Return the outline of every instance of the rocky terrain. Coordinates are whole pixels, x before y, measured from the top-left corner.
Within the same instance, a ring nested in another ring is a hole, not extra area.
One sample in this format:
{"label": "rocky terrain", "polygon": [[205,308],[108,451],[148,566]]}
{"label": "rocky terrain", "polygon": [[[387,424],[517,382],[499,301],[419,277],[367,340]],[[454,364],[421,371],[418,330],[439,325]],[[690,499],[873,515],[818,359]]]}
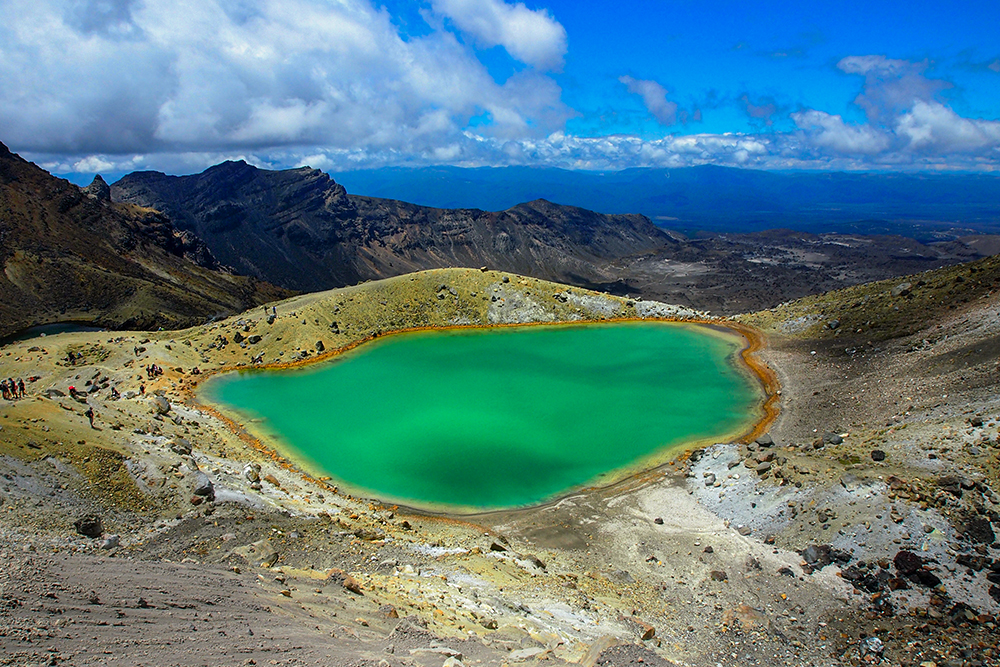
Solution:
{"label": "rocky terrain", "polygon": [[754,311],[806,295],[958,263],[993,254],[999,249],[995,236],[971,236],[926,243],[893,235],[818,234],[777,230],[750,234],[719,234],[693,239],[663,230],[641,215],[605,215],[579,208],[537,200],[497,212],[468,209],[436,209],[392,200],[351,195],[327,174],[311,168],[267,172],[242,162],[226,162],[194,175],[177,177],[155,172],[132,173],[111,186],[114,200],[153,208],[169,216],[178,227],[204,240],[215,256],[238,271],[294,290],[315,291],[432,268],[484,266],[625,296],[640,296],[722,314]]}
{"label": "rocky terrain", "polygon": [[99,177],[85,190],[55,177],[12,153],[0,143],[0,284],[0,338],[30,326],[56,322],[86,322],[121,328],[154,328],[160,326],[188,326],[288,295],[289,291],[233,274],[222,267],[207,246],[190,233],[180,231],[162,214],[135,206],[111,203],[109,186]]}
{"label": "rocky terrain", "polygon": [[[310,362],[390,331],[426,326],[647,318],[706,319],[705,313],[649,301],[623,298],[492,270],[427,271],[277,302],[275,317],[259,307],[211,324],[178,331],[66,333],[0,347],[0,376],[28,379],[27,397],[0,404],[0,664],[267,664],[410,665],[836,665],[995,665],[1000,592],[998,382],[1000,378],[1000,261],[992,258],[887,282],[863,285],[786,304],[729,321],[746,329],[777,379],[777,418],[751,442],[719,443],[609,488],[584,489],[542,507],[465,517],[430,515],[346,494],[329,479],[310,476],[247,423],[238,425],[203,402],[195,385],[216,370]],[[164,370],[151,378],[144,369],[152,363]]]}

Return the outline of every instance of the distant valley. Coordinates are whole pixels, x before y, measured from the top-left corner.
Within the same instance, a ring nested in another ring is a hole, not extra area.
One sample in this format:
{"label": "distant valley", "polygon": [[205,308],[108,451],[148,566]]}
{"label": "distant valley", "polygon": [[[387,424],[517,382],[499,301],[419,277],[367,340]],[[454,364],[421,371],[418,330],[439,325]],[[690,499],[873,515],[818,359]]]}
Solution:
{"label": "distant valley", "polygon": [[477,207],[495,211],[538,198],[606,213],[641,213],[663,227],[686,232],[745,232],[788,227],[798,231],[904,235],[927,242],[976,233],[1000,233],[1000,177],[992,174],[947,173],[775,172],[706,165],[682,168],[642,168],[602,172],[527,167],[479,168],[438,167],[408,168],[401,167],[339,172],[333,176],[351,192],[376,197],[390,197],[432,207]]}

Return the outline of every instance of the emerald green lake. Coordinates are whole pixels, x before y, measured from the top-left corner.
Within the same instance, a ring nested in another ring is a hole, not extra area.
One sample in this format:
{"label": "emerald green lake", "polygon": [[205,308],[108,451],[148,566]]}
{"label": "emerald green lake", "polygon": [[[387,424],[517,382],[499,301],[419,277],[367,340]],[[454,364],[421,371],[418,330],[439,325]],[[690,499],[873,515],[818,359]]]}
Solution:
{"label": "emerald green lake", "polygon": [[308,369],[239,372],[212,379],[205,388],[210,399],[239,414],[260,435],[317,474],[324,473],[366,495],[387,501],[461,511],[516,507],[540,503],[583,485],[610,482],[624,472],[663,462],[672,448],[697,441],[733,437],[761,418],[759,385],[739,362],[740,339],[696,326],[667,323],[598,324],[405,333],[385,337]]}

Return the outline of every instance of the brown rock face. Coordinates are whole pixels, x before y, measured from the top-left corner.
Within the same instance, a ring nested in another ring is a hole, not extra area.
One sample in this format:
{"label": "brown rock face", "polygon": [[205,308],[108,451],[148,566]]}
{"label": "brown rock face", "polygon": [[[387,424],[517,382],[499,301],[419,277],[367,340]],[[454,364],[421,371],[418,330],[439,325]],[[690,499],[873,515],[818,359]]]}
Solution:
{"label": "brown rock face", "polygon": [[84,189],[57,178],[0,146],[0,337],[33,325],[64,321],[79,321],[120,328],[172,327],[193,324],[215,315],[230,314],[288,293],[226,272],[206,245],[191,234],[177,230],[168,218],[157,212],[130,205],[113,204],[107,196],[107,185],[100,179]]}

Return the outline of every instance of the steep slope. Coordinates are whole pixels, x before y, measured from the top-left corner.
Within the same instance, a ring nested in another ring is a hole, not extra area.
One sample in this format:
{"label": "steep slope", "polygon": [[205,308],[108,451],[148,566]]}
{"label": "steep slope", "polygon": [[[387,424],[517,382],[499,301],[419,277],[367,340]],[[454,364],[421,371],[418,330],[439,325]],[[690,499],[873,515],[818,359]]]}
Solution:
{"label": "steep slope", "polygon": [[120,328],[148,328],[181,326],[237,311],[288,294],[269,285],[228,273],[206,246],[192,234],[178,231],[165,215],[135,206],[111,203],[109,187],[99,177],[85,190],[55,177],[11,152],[0,143],[0,275],[0,337],[33,325],[62,321],[88,322]]}
{"label": "steep slope", "polygon": [[204,240],[220,260],[243,272],[298,290],[319,290],[426,268],[482,265],[565,282],[605,282],[617,278],[606,267],[610,260],[659,251],[678,243],[640,215],[604,215],[578,208],[559,206],[540,200],[495,213],[472,209],[435,209],[389,200],[351,196],[325,173],[310,168],[276,171],[261,170],[242,162],[226,162],[193,176],[173,177],[154,172],[132,173],[111,186],[114,200],[158,209]]}

